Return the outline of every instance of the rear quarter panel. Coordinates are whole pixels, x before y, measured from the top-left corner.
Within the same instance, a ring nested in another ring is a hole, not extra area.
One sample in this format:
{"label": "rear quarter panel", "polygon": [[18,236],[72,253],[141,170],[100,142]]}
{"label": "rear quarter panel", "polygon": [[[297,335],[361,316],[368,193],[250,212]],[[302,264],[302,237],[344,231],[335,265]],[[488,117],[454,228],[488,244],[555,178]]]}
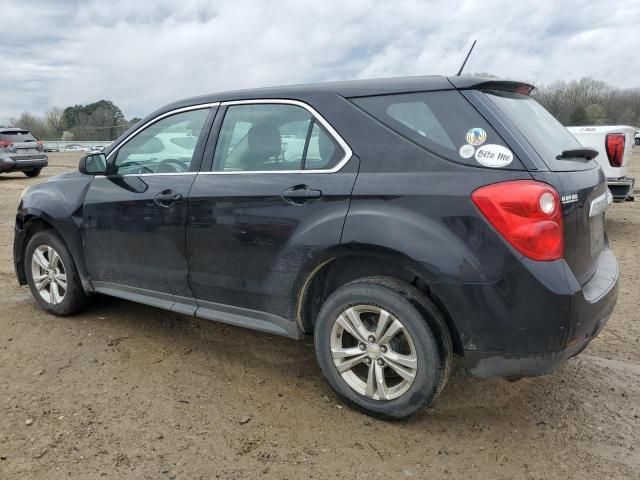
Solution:
{"label": "rear quarter panel", "polygon": [[[520,265],[521,255],[509,246],[483,218],[471,200],[471,193],[481,186],[504,181],[533,178],[528,171],[465,166],[445,160],[408,141],[374,121],[363,118],[351,132],[350,143],[361,161],[342,237],[341,251],[345,254],[368,254],[375,257],[384,253],[423,280],[433,296],[441,300],[450,315],[460,335],[463,348],[479,348],[482,340],[495,343],[494,333],[502,327],[494,317],[505,318],[504,310],[515,316],[529,303],[516,303],[514,291],[525,288],[526,282],[504,285],[499,282]],[[488,287],[475,287],[469,292],[469,285]]]}

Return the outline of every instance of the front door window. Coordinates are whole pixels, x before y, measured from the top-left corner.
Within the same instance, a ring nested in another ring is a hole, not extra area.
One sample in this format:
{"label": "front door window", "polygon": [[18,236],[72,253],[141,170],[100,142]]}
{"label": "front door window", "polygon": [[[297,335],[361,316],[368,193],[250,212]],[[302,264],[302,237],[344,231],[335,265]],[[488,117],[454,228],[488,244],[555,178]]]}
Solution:
{"label": "front door window", "polygon": [[210,109],[199,109],[175,114],[157,121],[131,139],[118,150],[115,162],[115,170],[118,175],[137,174],[179,173],[190,171],[191,164],[199,137]]}

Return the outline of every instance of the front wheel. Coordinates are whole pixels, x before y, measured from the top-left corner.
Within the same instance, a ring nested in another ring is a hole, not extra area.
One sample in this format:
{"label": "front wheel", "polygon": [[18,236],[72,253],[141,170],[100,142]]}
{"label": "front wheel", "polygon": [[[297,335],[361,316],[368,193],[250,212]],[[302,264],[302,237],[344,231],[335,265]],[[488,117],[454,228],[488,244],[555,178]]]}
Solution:
{"label": "front wheel", "polygon": [[78,312],[86,306],[88,298],[85,293],[74,262],[68,249],[60,237],[52,230],[43,230],[33,235],[26,248],[24,264],[30,289],[35,299],[45,311],[60,316],[70,315]]}
{"label": "front wheel", "polygon": [[317,359],[330,386],[346,401],[354,407],[372,416],[385,419],[398,419],[414,414],[432,403],[443,388],[449,374],[451,364],[452,346],[448,331],[439,313],[414,286],[388,278],[370,277],[352,282],[340,288],[330,296],[321,308],[315,328],[315,347]]}

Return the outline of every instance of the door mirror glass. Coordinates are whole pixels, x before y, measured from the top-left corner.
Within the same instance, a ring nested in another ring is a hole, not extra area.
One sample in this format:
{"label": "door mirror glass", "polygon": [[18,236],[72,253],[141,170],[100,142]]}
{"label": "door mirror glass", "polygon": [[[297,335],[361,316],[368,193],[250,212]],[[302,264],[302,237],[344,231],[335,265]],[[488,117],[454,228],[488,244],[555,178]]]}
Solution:
{"label": "door mirror glass", "polygon": [[95,154],[90,154],[83,157],[80,161],[79,165],[79,169],[80,173],[88,175],[104,175],[106,171],[106,167],[107,163],[105,154],[101,153]]}

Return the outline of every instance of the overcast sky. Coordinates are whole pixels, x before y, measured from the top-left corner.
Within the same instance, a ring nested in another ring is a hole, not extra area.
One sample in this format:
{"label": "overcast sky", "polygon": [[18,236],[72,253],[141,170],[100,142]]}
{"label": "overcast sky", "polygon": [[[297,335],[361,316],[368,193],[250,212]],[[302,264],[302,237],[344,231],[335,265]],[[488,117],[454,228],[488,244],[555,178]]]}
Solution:
{"label": "overcast sky", "polygon": [[126,117],[143,116],[161,105],[180,98],[229,89],[329,80],[427,74],[455,74],[473,38],[479,42],[466,68],[470,72],[483,72],[540,83],[590,76],[620,87],[640,87],[640,3],[605,0],[516,2],[512,0],[461,1],[387,0],[244,1],[240,0],[68,0],[30,1],[0,0],[0,124],[24,111],[41,114],[52,106],[65,106],[109,99],[122,109]]}

